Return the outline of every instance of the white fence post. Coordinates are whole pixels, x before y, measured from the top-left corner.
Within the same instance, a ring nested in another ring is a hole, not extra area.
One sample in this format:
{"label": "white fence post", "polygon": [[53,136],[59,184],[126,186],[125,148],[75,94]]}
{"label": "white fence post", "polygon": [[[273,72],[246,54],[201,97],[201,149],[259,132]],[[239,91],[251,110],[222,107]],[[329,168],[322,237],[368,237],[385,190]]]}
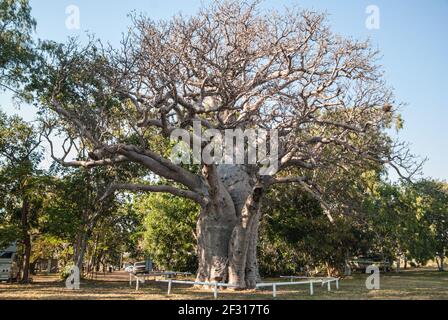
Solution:
{"label": "white fence post", "polygon": [[215,282],[214,287],[214,299],[217,299],[218,297],[218,284],[219,283]]}
{"label": "white fence post", "polygon": [[339,289],[339,279],[336,279],[336,288]]}
{"label": "white fence post", "polygon": [[314,295],[313,281],[310,281],[310,295]]}
{"label": "white fence post", "polygon": [[328,290],[330,293],[331,289],[331,281],[328,281],[327,284]]}
{"label": "white fence post", "polygon": [[276,284],[273,284],[273,296],[275,299],[277,295],[276,288]]}
{"label": "white fence post", "polygon": [[170,295],[171,294],[172,284],[172,280],[170,279],[168,283],[168,293],[166,294]]}

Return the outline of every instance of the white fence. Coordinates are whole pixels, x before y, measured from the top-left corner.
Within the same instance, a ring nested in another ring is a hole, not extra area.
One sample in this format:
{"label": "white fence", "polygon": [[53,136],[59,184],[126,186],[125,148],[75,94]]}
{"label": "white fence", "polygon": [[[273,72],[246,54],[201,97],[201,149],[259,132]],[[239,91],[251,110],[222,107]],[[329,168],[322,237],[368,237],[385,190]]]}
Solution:
{"label": "white fence", "polygon": [[[310,295],[314,295],[314,283],[318,283],[322,285],[322,288],[326,283],[328,291],[331,291],[331,282],[335,282],[336,286],[336,289],[339,289],[339,278],[334,278],[330,277],[326,278],[310,278],[306,277],[286,276],[281,276],[281,278],[286,278],[291,280],[290,282],[286,282],[264,283],[260,283],[256,285],[256,288],[268,287],[272,287],[272,291],[274,299],[277,295],[277,287],[282,286],[305,285],[309,285]],[[307,280],[294,282],[293,279],[305,279]]]}
{"label": "white fence", "polygon": [[[331,283],[334,282],[337,290],[339,287],[339,278],[328,277],[326,278],[315,278],[292,276],[280,276],[284,279],[290,279],[290,282],[257,283],[256,287],[257,289],[267,287],[272,287],[272,294],[275,299],[277,296],[277,288],[281,286],[309,285],[310,295],[314,295],[314,284],[321,284],[321,286],[327,285],[327,290],[331,292]],[[199,285],[211,287],[213,291],[214,297],[216,299],[218,298],[219,288],[237,288],[237,286],[228,284],[226,283],[212,282],[189,281],[170,279],[165,280],[156,280],[159,282],[168,283],[168,288],[167,293],[169,296],[172,292],[172,288],[173,284],[194,285]],[[130,273],[130,285],[132,285],[132,277],[134,277],[136,281],[136,290],[139,291],[139,283],[145,283],[146,277],[155,277],[159,276],[170,277],[174,277],[180,275],[184,276],[191,275],[190,273],[170,272],[153,272],[145,274],[137,275]],[[300,279],[304,281],[293,281],[296,279]]]}
{"label": "white fence", "polygon": [[219,289],[220,287],[233,288],[237,288],[237,286],[228,284],[227,283],[211,282],[206,282],[190,281],[174,280],[171,279],[167,280],[160,280],[157,282],[164,282],[168,283],[168,290],[167,294],[170,295],[172,291],[172,284],[184,284],[199,285],[208,286],[213,288],[214,298],[217,299],[218,297]]}
{"label": "white fence", "polygon": [[169,278],[179,276],[188,276],[192,274],[188,272],[161,271],[153,271],[151,272],[146,273],[142,274],[139,274],[129,273],[129,285],[132,286],[133,280],[134,278],[136,282],[136,291],[140,290],[139,289],[139,283],[144,284],[148,278],[153,277],[155,281],[157,277],[162,277]]}

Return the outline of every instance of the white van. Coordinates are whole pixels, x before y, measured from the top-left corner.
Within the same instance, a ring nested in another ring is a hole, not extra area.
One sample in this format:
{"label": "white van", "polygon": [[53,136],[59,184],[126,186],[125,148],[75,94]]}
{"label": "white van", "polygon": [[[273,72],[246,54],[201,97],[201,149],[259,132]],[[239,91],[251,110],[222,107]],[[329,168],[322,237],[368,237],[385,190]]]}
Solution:
{"label": "white van", "polygon": [[19,269],[17,263],[17,248],[15,244],[14,244],[4,250],[0,250],[0,281],[16,281],[18,277]]}

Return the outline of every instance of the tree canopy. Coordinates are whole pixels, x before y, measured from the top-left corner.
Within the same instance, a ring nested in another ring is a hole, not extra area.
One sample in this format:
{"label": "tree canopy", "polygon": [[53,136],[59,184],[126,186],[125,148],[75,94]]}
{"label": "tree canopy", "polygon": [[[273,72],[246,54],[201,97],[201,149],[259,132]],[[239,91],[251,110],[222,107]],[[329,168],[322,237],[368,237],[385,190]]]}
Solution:
{"label": "tree canopy", "polygon": [[12,84],[25,79],[28,68],[35,57],[33,50],[31,34],[34,30],[36,24],[35,20],[31,17],[31,8],[27,0],[1,0],[0,5],[0,86],[2,90],[6,88],[18,92]]}

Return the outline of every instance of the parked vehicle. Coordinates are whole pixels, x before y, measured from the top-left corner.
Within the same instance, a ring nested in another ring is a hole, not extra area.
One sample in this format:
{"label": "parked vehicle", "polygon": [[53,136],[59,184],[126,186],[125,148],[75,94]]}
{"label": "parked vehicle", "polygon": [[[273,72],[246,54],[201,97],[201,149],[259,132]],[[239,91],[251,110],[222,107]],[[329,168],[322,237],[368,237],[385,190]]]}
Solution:
{"label": "parked vehicle", "polygon": [[0,281],[17,281],[19,274],[19,269],[17,263],[17,248],[15,244],[14,244],[4,250],[0,250]]}
{"label": "parked vehicle", "polygon": [[125,271],[131,273],[138,274],[142,274],[147,273],[153,271],[153,264],[151,260],[152,259],[147,259],[147,260],[134,263],[134,265],[129,266],[125,268]]}
{"label": "parked vehicle", "polygon": [[138,262],[134,263],[133,270],[131,271],[135,274],[140,274],[144,273],[148,271],[146,267],[146,261],[140,261],[142,262]]}
{"label": "parked vehicle", "polygon": [[129,265],[124,268],[125,272],[132,273],[133,271],[134,266],[133,265]]}

